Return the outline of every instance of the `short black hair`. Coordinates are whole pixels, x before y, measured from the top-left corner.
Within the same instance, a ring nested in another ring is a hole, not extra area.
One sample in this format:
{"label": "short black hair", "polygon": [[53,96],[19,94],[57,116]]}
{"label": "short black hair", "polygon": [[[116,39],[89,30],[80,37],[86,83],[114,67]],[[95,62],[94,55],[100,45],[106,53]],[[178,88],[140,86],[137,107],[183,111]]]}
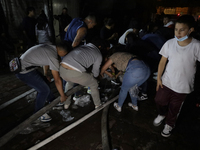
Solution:
{"label": "short black hair", "polygon": [[100,45],[102,47],[99,49],[107,49],[105,48],[110,47],[110,43],[106,40],[99,38],[95,38],[90,42],[93,44],[97,47],[99,48]]}
{"label": "short black hair", "polygon": [[195,27],[195,20],[193,16],[189,15],[184,15],[180,17],[176,20],[175,24],[176,23],[181,23],[185,24],[190,28]]}
{"label": "short black hair", "polygon": [[90,42],[93,44],[98,48],[103,56],[107,55],[108,51],[107,48],[110,48],[110,43],[106,40],[99,38],[95,38]]}
{"label": "short black hair", "polygon": [[33,7],[28,7],[26,10],[27,15],[28,15],[30,11],[35,11],[35,8]]}
{"label": "short black hair", "polygon": [[139,21],[137,19],[133,18],[132,17],[129,23],[129,28],[130,28],[134,29],[132,28],[139,29],[140,29],[140,25],[141,26]]}
{"label": "short black hair", "polygon": [[171,19],[171,16],[169,15],[165,15],[164,14],[163,19],[166,18]]}
{"label": "short black hair", "polygon": [[110,26],[114,24],[115,24],[115,23],[114,19],[110,18],[106,18],[104,22],[104,24]]}
{"label": "short black hair", "polygon": [[69,53],[72,49],[72,47],[70,43],[66,42],[58,42],[57,44],[56,42],[56,47],[60,47],[64,50]]}
{"label": "short black hair", "polygon": [[68,10],[68,8],[66,7],[62,8],[65,9],[67,12]]}

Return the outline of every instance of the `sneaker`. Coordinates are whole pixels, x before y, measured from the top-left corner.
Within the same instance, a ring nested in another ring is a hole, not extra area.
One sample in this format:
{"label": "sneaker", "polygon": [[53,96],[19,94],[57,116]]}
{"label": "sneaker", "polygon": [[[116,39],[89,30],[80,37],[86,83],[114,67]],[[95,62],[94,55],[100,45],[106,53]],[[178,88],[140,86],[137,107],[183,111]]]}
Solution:
{"label": "sneaker", "polygon": [[58,106],[63,106],[64,104],[64,102],[60,102],[55,106],[60,107]]}
{"label": "sneaker", "polygon": [[90,94],[91,94],[91,89],[88,87],[87,93]]}
{"label": "sneaker", "polygon": [[111,83],[115,85],[119,85],[121,83],[117,83],[115,80],[111,80]]}
{"label": "sneaker", "polygon": [[157,80],[157,76],[154,76],[153,79],[156,80]]}
{"label": "sneaker", "polygon": [[68,104],[64,104],[64,109],[68,109],[71,103],[71,102]]}
{"label": "sneaker", "polygon": [[165,126],[162,132],[161,133],[162,136],[165,137],[169,137],[171,134],[171,132],[173,128],[170,126],[166,124],[165,125]]}
{"label": "sneaker", "polygon": [[74,96],[73,99],[75,101],[81,98],[79,97],[81,96],[76,97],[78,96]]}
{"label": "sneaker", "polygon": [[121,112],[121,108],[118,104],[118,103],[115,102],[113,105],[115,109],[119,112]]}
{"label": "sneaker", "polygon": [[158,74],[158,72],[154,72],[153,75],[157,76]]}
{"label": "sneaker", "polygon": [[158,115],[154,120],[153,123],[154,126],[159,126],[162,122],[164,120],[165,116]]}
{"label": "sneaker", "polygon": [[44,114],[40,117],[40,121],[45,122],[47,122],[53,119],[46,113]]}
{"label": "sneaker", "polygon": [[128,103],[128,106],[132,107],[135,111],[138,111],[138,106],[131,104],[133,103]]}
{"label": "sneaker", "polygon": [[99,108],[103,105],[101,104],[99,105],[95,105],[95,109]]}
{"label": "sneaker", "polygon": [[138,97],[139,102],[140,101],[147,100],[148,98],[147,94],[142,93],[141,96]]}

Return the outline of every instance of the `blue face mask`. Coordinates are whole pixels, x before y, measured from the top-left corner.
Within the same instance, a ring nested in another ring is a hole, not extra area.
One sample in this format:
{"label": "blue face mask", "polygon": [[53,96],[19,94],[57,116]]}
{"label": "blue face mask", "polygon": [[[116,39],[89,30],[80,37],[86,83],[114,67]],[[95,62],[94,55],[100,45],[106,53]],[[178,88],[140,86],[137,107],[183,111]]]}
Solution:
{"label": "blue face mask", "polygon": [[183,41],[187,39],[188,39],[188,35],[187,35],[183,37],[178,39],[175,35],[175,37],[177,41]]}

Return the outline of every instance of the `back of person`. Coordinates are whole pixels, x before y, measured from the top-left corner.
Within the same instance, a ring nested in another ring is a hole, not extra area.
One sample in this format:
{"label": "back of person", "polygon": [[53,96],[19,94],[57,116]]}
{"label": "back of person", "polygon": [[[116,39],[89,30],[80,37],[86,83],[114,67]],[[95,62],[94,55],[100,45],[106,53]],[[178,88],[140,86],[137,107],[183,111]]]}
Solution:
{"label": "back of person", "polygon": [[116,44],[117,42],[118,34],[115,30],[115,23],[114,19],[110,18],[106,18],[104,22],[105,25],[101,28],[100,33],[101,40],[102,39],[109,41],[111,44]]}
{"label": "back of person", "polygon": [[36,24],[35,28],[37,39],[39,44],[47,43],[51,43],[50,36],[51,38],[51,32],[49,27],[48,22],[46,17],[43,17],[43,15],[40,15],[37,20],[37,24]]}
{"label": "back of person", "polygon": [[163,36],[156,33],[148,33],[144,35],[141,39],[146,41],[147,42],[151,43],[153,45],[157,48],[158,52],[162,47],[163,45],[166,41],[166,40]]}
{"label": "back of person", "polygon": [[[91,65],[93,65],[93,69],[96,69],[99,70],[100,65],[102,61],[102,57],[101,53],[98,48],[94,45],[90,43],[86,44],[88,45],[83,45],[76,48],[63,58],[63,62],[64,62],[68,65],[72,66],[78,70],[78,71],[83,72],[87,70]],[[96,72],[93,70],[94,72],[93,71],[94,76],[98,76],[98,72]],[[99,66],[98,67],[98,68],[95,67]]]}
{"label": "back of person", "polygon": [[84,19],[78,18],[74,18],[71,22],[69,26],[65,35],[65,36],[64,40],[68,42],[71,42],[72,43],[76,35],[78,29],[82,27],[88,28],[87,27],[87,26],[83,20]]}
{"label": "back of person", "polygon": [[35,27],[35,26],[37,22],[35,18],[34,19],[35,13],[35,8],[31,7],[28,7],[27,10],[27,16],[23,19],[22,26],[23,32],[25,36],[25,40],[27,41],[27,48],[29,48],[35,45],[36,43]]}
{"label": "back of person", "polygon": [[[22,71],[23,73],[27,73],[28,72],[24,69],[31,66],[44,66],[48,65],[50,66],[50,70],[54,70],[58,71],[59,66],[59,62],[58,61],[56,47],[52,45],[49,45],[44,44],[40,45],[37,45],[33,47],[32,47],[28,50],[20,57],[22,66]],[[44,59],[45,58],[47,59]]]}
{"label": "back of person", "polygon": [[54,18],[59,21],[59,32],[61,41],[63,41],[65,36],[65,31],[64,30],[72,20],[72,17],[68,15],[68,10],[65,6],[62,10],[62,11],[61,15],[54,15]]}
{"label": "back of person", "polygon": [[34,18],[29,17],[25,17],[23,21],[23,27],[27,34],[30,39],[35,41],[36,40],[35,31],[36,19]]}

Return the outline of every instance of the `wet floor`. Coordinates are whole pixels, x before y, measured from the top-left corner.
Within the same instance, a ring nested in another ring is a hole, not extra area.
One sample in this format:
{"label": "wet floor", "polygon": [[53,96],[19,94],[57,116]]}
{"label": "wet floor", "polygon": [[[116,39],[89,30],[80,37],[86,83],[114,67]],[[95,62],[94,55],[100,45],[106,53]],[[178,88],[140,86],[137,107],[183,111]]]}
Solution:
{"label": "wet floor", "polygon": [[[152,122],[157,115],[154,99],[156,82],[150,77],[148,84],[149,84],[148,91],[149,100],[141,101],[139,103],[139,110],[137,113],[127,105],[131,98],[127,97],[121,113],[117,112],[113,107],[113,103],[109,106],[108,115],[108,136],[110,149],[125,150],[200,150],[200,108],[195,106],[198,101],[198,84],[196,84],[196,91],[190,94],[187,98],[183,106],[175,128],[173,131],[171,136],[167,138],[162,137],[160,134],[165,124],[162,124],[158,127],[153,126]],[[101,110],[88,119],[78,125],[54,140],[40,148],[42,150],[102,150],[102,128],[101,123],[103,110]],[[64,122],[61,114],[60,116],[60,110],[51,110],[49,113],[53,120],[48,124],[46,123],[43,127],[29,134],[19,134],[10,140],[0,148],[2,150],[23,150],[31,147],[66,127],[94,110],[93,102],[90,102],[89,104],[83,107],[78,106],[76,110],[72,106],[69,108],[71,117],[75,118],[68,122]],[[30,99],[23,98],[8,106],[0,111],[0,121],[1,119],[0,128],[1,126],[0,135],[1,138],[8,132],[33,114],[34,102]],[[14,75],[9,73],[0,74],[0,91],[1,95],[0,105],[4,104],[5,102],[30,89],[20,81],[16,79]],[[118,94],[118,91],[113,91],[107,95],[113,97]],[[109,89],[108,82],[106,86],[104,81],[100,83],[102,87]],[[51,84],[52,89],[56,94],[55,84]],[[112,86],[113,89],[118,87],[116,86]]]}

